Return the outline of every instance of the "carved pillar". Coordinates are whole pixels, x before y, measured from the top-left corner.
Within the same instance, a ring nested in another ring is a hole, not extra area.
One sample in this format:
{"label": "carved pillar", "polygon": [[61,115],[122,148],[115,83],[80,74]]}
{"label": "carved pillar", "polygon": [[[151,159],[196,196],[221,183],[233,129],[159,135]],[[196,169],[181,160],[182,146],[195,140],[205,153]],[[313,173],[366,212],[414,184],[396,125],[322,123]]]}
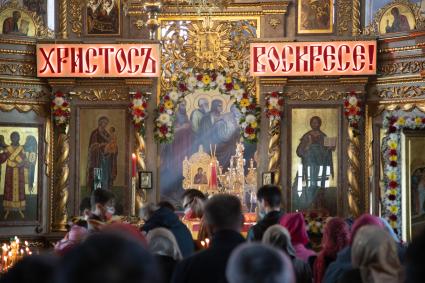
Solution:
{"label": "carved pillar", "polygon": [[352,28],[352,34],[353,36],[357,36],[361,34],[361,23],[360,19],[361,15],[360,8],[360,0],[353,0],[353,5]]}
{"label": "carved pillar", "polygon": [[275,172],[274,181],[276,185],[280,185],[280,160],[281,152],[280,148],[281,130],[281,120],[275,120],[270,122],[268,134],[270,139],[268,149],[268,161],[269,159],[268,167],[268,171],[271,171]]}
{"label": "carved pillar", "polygon": [[67,5],[67,0],[60,0],[59,5],[59,34],[62,39],[66,39],[68,38],[67,23],[67,16],[68,12]]}
{"label": "carved pillar", "polygon": [[[139,132],[135,130],[135,148],[137,159],[137,166],[138,170],[145,171],[146,171],[146,162],[145,164],[146,152],[145,139],[143,135]],[[136,192],[136,214],[140,209],[143,205],[143,204],[147,202],[147,193],[145,190],[137,189]]]}
{"label": "carved pillar", "polygon": [[348,199],[350,214],[355,217],[360,216],[360,184],[361,180],[360,159],[360,141],[359,136],[355,134],[355,133],[351,127],[349,127],[348,130],[349,139],[348,152]]}

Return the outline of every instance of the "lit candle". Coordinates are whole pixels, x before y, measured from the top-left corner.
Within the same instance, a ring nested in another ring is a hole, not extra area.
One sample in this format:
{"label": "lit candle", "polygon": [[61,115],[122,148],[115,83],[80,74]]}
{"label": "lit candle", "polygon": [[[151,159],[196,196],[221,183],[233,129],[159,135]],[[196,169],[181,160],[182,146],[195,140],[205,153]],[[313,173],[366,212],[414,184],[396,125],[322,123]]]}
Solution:
{"label": "lit candle", "polygon": [[136,154],[133,153],[132,156],[132,177],[136,177]]}

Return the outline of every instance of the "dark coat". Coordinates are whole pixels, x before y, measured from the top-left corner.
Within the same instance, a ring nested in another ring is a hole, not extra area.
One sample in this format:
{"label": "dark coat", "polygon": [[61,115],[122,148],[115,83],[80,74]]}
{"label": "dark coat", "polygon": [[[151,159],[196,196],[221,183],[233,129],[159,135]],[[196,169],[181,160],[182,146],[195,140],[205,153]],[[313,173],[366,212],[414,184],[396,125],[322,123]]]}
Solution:
{"label": "dark coat", "polygon": [[214,234],[211,241],[210,247],[207,249],[195,254],[179,263],[174,273],[172,283],[227,283],[225,276],[226,265],[231,253],[237,246],[245,241],[243,237],[237,232],[229,230],[223,230]]}
{"label": "dark coat", "polygon": [[194,251],[194,243],[190,231],[185,224],[182,223],[174,212],[168,208],[164,207],[161,207],[153,213],[153,214],[141,229],[146,232],[148,232],[153,229],[161,227],[168,229],[172,232],[176,239],[180,249],[183,257],[187,257],[191,255]]}
{"label": "dark coat", "polygon": [[158,264],[159,268],[161,272],[162,280],[163,283],[170,283],[175,268],[178,262],[174,259],[172,257],[159,255],[155,255],[155,258]]}
{"label": "dark coat", "polygon": [[278,224],[280,219],[283,214],[283,212],[279,211],[272,211],[267,214],[255,225],[251,227],[248,233],[248,239],[251,241],[261,241],[265,231],[271,226],[277,224]]}

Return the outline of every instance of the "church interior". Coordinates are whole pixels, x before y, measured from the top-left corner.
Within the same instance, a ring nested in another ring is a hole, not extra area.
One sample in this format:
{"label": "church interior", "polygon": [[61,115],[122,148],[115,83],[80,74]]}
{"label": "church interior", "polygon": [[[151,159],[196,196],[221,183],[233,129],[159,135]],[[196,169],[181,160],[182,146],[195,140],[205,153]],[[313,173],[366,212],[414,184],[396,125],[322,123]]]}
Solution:
{"label": "church interior", "polygon": [[[281,196],[278,207],[287,215],[294,213],[303,216],[312,249],[321,251],[329,219],[340,218],[353,222],[365,213],[384,219],[393,235],[407,247],[425,228],[425,137],[425,2],[419,0],[39,0],[0,0],[0,242],[3,248],[0,266],[0,274],[4,274],[23,258],[53,250],[70,235],[70,228],[93,216],[96,191],[105,193],[98,198],[111,196],[112,205],[103,207],[114,221],[142,229],[157,208],[169,207],[187,227],[194,239],[202,237],[204,217],[196,211],[209,208],[208,201],[221,194],[235,196],[240,202],[243,219],[240,232],[245,239],[264,216],[264,200],[270,204],[258,189],[267,186],[279,187]],[[199,249],[207,249],[211,238],[204,237]],[[101,229],[103,219],[97,217],[94,229]],[[187,198],[194,191],[202,193],[200,197]],[[172,282],[193,282],[188,279]]]}

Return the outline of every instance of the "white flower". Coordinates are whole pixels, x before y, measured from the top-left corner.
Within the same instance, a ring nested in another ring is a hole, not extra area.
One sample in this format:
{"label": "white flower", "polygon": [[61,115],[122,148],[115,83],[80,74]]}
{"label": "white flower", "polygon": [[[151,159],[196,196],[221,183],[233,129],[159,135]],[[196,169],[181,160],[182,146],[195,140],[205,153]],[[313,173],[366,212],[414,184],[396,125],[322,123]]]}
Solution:
{"label": "white flower", "polygon": [[243,122],[243,124],[242,122],[240,126],[244,129],[248,126],[248,123],[247,122]]}
{"label": "white flower", "polygon": [[246,113],[247,109],[244,107],[242,108],[241,109],[240,111],[243,113]]}
{"label": "white flower", "polygon": [[245,119],[247,123],[251,123],[256,121],[256,119],[254,115],[250,114],[248,115],[247,115]]}
{"label": "white flower", "polygon": [[143,105],[142,99],[134,99],[133,101],[133,105],[137,107],[142,106],[142,103]]}
{"label": "white flower", "polygon": [[140,123],[141,122],[141,118],[139,117],[134,116],[134,118],[133,118],[135,123]]}
{"label": "white flower", "polygon": [[214,82],[212,82],[209,84],[211,88],[215,88],[217,84],[215,83],[217,82],[212,81]]}
{"label": "white flower", "polygon": [[170,120],[170,116],[167,114],[161,114],[158,118],[159,121],[163,124],[167,124]]}
{"label": "white flower", "polygon": [[199,88],[203,88],[204,86],[203,82],[202,81],[198,81],[197,84],[197,85]]}
{"label": "white flower", "polygon": [[173,110],[169,109],[167,109],[166,112],[168,115],[173,115]]}
{"label": "white flower", "polygon": [[279,99],[274,97],[271,97],[269,100],[269,104],[274,107],[277,107],[278,105]]}
{"label": "white flower", "polygon": [[170,99],[174,102],[176,102],[179,98],[180,97],[179,93],[175,91],[171,91],[169,94]]}
{"label": "white flower", "polygon": [[237,101],[238,103],[243,97],[243,95],[242,94],[238,94],[235,96]]}
{"label": "white flower", "polygon": [[54,99],[54,103],[58,106],[60,106],[65,102],[63,98],[64,97],[55,97]]}
{"label": "white flower", "polygon": [[193,89],[196,85],[198,81],[197,80],[194,76],[190,76],[188,80],[188,87]]}
{"label": "white flower", "polygon": [[56,118],[58,123],[61,124],[65,123],[66,122],[66,118],[63,116],[57,116]]}
{"label": "white flower", "polygon": [[219,74],[216,78],[216,82],[218,86],[223,87],[224,87],[225,79],[225,77],[224,76],[220,74],[220,76]]}
{"label": "white flower", "polygon": [[348,101],[349,101],[349,104],[353,105],[357,105],[357,98],[355,96],[351,96]]}

